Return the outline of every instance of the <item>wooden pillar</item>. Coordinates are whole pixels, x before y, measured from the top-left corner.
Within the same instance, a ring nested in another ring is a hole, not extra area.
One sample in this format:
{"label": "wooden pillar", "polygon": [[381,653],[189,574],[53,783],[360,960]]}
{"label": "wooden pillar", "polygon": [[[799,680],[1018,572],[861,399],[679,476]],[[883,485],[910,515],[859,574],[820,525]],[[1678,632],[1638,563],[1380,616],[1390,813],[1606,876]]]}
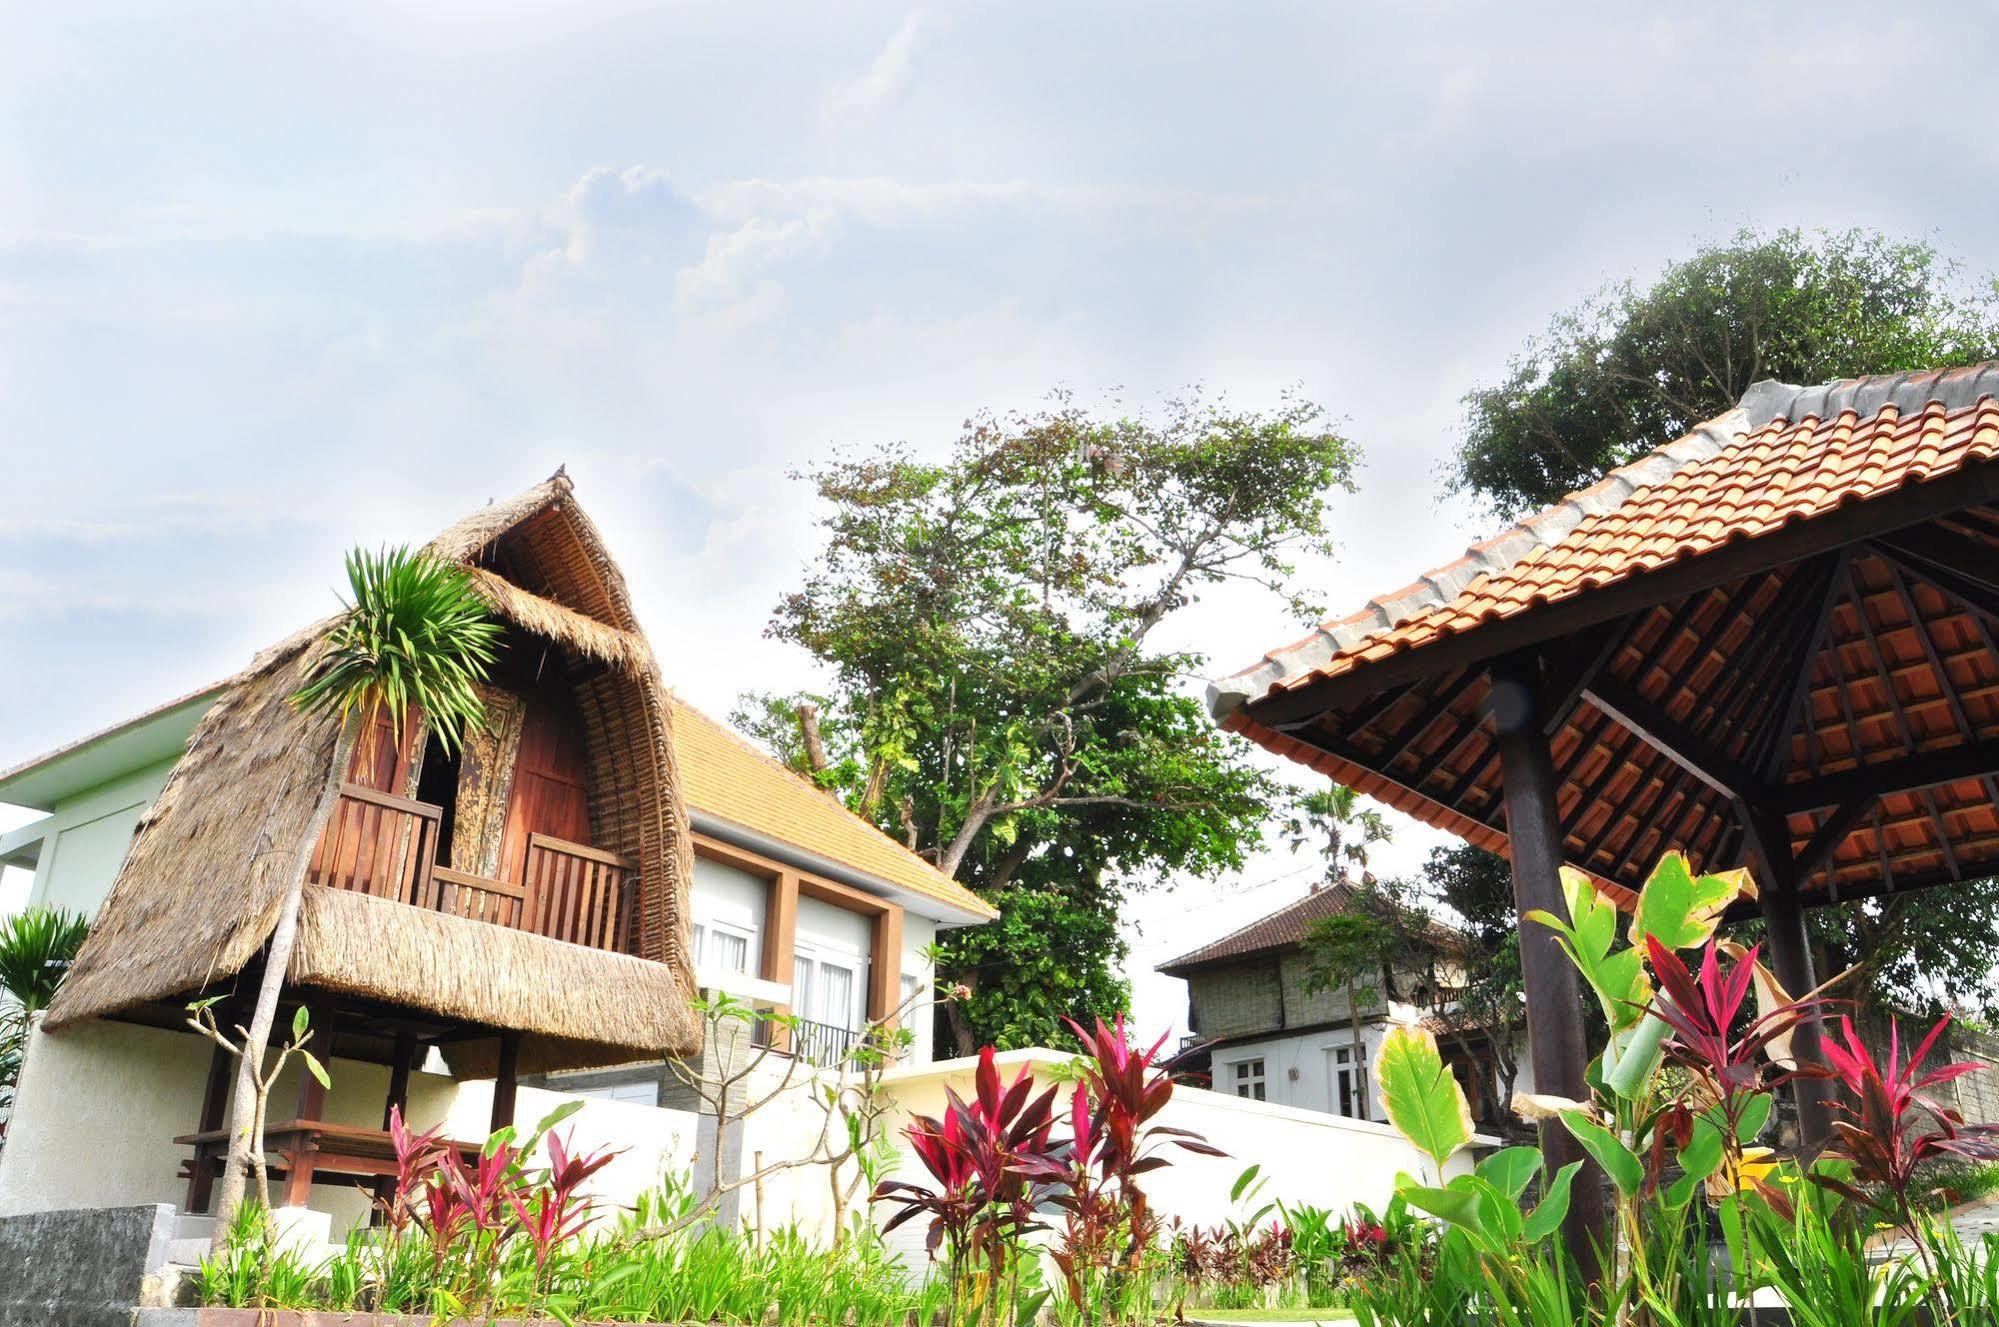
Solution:
{"label": "wooden pillar", "polygon": [[[333,1050],[335,1014],[326,1004],[308,1005],[309,1035],[305,1049],[319,1059],[330,1075]],[[324,1120],[326,1087],[300,1063],[300,1091],[295,1118],[302,1120]]]}
{"label": "wooden pillar", "polygon": [[[1566,902],[1560,882],[1561,850],[1557,782],[1544,726],[1539,661],[1534,655],[1516,654],[1495,662],[1488,673],[1492,691],[1487,701],[1497,730],[1527,1009],[1527,1032],[1536,1091],[1586,1101],[1589,1095],[1579,976],[1549,928],[1526,920],[1526,913],[1539,909],[1566,916]],[[1574,1185],[1564,1236],[1577,1264],[1593,1275],[1596,1264],[1595,1243],[1606,1235],[1602,1173],[1559,1121],[1541,1125],[1541,1143],[1550,1171],[1577,1159],[1586,1162]]]}
{"label": "wooden pillar", "polygon": [[[1800,893],[1804,872],[1793,853],[1788,825],[1784,815],[1738,806],[1758,883],[1758,903],[1766,924],[1766,948],[1770,969],[1786,992],[1796,998],[1814,989],[1817,983]],[[1814,1154],[1832,1139],[1831,1084],[1821,1079],[1797,1078],[1791,1085],[1799,1116],[1799,1139],[1802,1151]],[[1793,1056],[1802,1063],[1821,1063],[1821,1020],[1816,1013],[1801,1020],[1792,1035]]]}
{"label": "wooden pillar", "polygon": [[404,1028],[397,1030],[391,1072],[383,1119],[383,1129],[388,1129],[391,1112],[399,1112],[407,1124],[409,1081],[417,1051],[414,1031]]}
{"label": "wooden pillar", "polygon": [[868,1016],[870,1020],[881,1020],[894,1012],[901,1001],[901,957],[904,913],[902,907],[892,904],[873,917],[872,930]]}
{"label": "wooden pillar", "polygon": [[498,1061],[489,1126],[494,1132],[514,1124],[518,1083],[518,1058],[520,1033],[506,1030],[499,1035]]}
{"label": "wooden pillar", "polygon": [[[225,1129],[230,1088],[235,1076],[236,1058],[219,1045],[214,1047],[205,1085],[197,1133],[211,1133]],[[196,1146],[184,1208],[188,1213],[198,1214],[206,1212],[212,1197],[214,1161],[201,1145]]]}
{"label": "wooden pillar", "polygon": [[[764,979],[788,987],[793,985],[795,977],[796,933],[799,893],[799,878],[794,872],[784,871],[770,881],[762,937],[761,974]],[[770,1043],[775,1050],[789,1049],[790,1035],[788,1029],[772,1023],[769,1027]],[[794,1005],[782,1005],[774,1008],[773,1013],[784,1014],[795,1012]]]}

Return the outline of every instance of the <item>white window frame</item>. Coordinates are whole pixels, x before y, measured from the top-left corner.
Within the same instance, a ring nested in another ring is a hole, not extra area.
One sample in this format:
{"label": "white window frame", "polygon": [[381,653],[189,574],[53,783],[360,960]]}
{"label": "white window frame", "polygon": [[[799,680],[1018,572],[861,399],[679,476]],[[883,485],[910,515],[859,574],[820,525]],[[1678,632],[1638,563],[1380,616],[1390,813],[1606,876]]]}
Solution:
{"label": "white window frame", "polygon": [[[866,1024],[866,1007],[870,960],[868,956],[854,953],[847,948],[820,944],[801,938],[795,945],[794,966],[793,1012],[806,1020],[857,1032]],[[816,980],[817,969],[832,966],[848,973],[851,979],[847,1008],[843,1011],[828,1009]]]}
{"label": "white window frame", "polygon": [[[1365,1091],[1364,1080],[1355,1074],[1353,1059],[1354,1048],[1351,1041],[1326,1047],[1329,1058],[1332,1099],[1330,1105],[1333,1113],[1349,1118],[1365,1118],[1354,1109],[1365,1096],[1371,1096]],[[1367,1072],[1369,1060],[1367,1043],[1363,1042],[1359,1048],[1359,1074],[1363,1075]]]}
{"label": "white window frame", "polygon": [[[695,921],[693,927],[694,962],[697,970],[755,977],[760,975],[760,953],[757,928],[739,923],[715,918],[703,918]],[[732,969],[720,968],[708,954],[709,940],[714,934],[742,940],[744,947],[744,967]]]}
{"label": "white window frame", "polygon": [[1236,1097],[1267,1102],[1268,1084],[1266,1057],[1258,1056],[1231,1062],[1231,1088]]}

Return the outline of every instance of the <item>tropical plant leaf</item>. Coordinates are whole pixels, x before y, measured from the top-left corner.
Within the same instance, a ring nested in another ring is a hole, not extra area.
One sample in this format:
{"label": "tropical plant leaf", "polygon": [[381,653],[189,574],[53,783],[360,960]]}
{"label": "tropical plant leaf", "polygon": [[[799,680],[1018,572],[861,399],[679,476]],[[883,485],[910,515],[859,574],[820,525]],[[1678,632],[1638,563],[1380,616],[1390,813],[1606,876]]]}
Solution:
{"label": "tropical plant leaf", "polygon": [[1422,1028],[1396,1027],[1384,1039],[1377,1066],[1376,1079],[1389,1120],[1416,1148],[1435,1161],[1440,1174],[1448,1158],[1471,1141],[1473,1126],[1469,1103],[1454,1076],[1443,1063],[1434,1035]]}
{"label": "tropical plant leaf", "polygon": [[1683,853],[1673,850],[1661,858],[1641,891],[1627,936],[1636,950],[1643,950],[1646,935],[1654,936],[1667,949],[1683,950],[1707,943],[1727,907],[1739,897],[1755,897],[1755,888],[1746,869],[1694,876]]}
{"label": "tropical plant leaf", "polygon": [[1563,1124],[1604,1170],[1623,1196],[1636,1195],[1643,1183],[1644,1169],[1641,1159],[1602,1124],[1580,1112],[1568,1112],[1561,1116]]}
{"label": "tropical plant leaf", "polygon": [[1563,948],[1596,995],[1613,1033],[1635,1026],[1651,996],[1651,986],[1638,949],[1612,950],[1617,938],[1618,913],[1614,905],[1600,895],[1589,875],[1566,865],[1561,870],[1561,879],[1570,917],[1566,922],[1545,911],[1529,912],[1528,919],[1555,930]]}
{"label": "tropical plant leaf", "polygon": [[1486,1234],[1482,1219],[1481,1193],[1471,1186],[1459,1185],[1435,1187],[1402,1184],[1396,1191],[1410,1206],[1477,1236]]}
{"label": "tropical plant leaf", "polygon": [[1550,1183],[1541,1201],[1525,1219],[1522,1229],[1523,1238],[1533,1242],[1538,1242],[1549,1237],[1560,1227],[1569,1210],[1573,1181],[1582,1164],[1579,1160],[1562,1166]]}
{"label": "tropical plant leaf", "polygon": [[1502,1149],[1487,1157],[1478,1164],[1476,1173],[1511,1198],[1517,1199],[1540,1173],[1542,1161],[1539,1149],[1531,1146],[1515,1146]]}
{"label": "tropical plant leaf", "polygon": [[1725,1154],[1722,1131],[1709,1118],[1703,1117],[1695,1121],[1688,1145],[1679,1152],[1677,1160],[1684,1174],[1667,1191],[1667,1202],[1674,1207],[1682,1207],[1722,1164]]}

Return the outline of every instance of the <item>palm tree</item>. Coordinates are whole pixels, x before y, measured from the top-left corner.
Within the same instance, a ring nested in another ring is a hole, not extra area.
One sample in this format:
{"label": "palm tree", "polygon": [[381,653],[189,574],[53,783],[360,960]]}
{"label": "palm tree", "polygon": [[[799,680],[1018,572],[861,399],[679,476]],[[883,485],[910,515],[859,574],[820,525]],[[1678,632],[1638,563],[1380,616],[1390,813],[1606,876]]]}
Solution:
{"label": "palm tree", "polygon": [[37,1015],[49,1006],[89,930],[88,918],[65,910],[46,907],[30,907],[0,926],[0,990],[13,998],[27,1015]]}
{"label": "palm tree", "polygon": [[1308,932],[1308,989],[1344,988],[1348,1007],[1350,1034],[1349,1067],[1355,1116],[1370,1119],[1361,1006],[1378,995],[1367,979],[1385,965],[1387,950],[1378,920],[1370,906],[1376,879],[1368,868],[1369,847],[1390,837],[1391,832],[1383,813],[1363,804],[1354,788],[1335,784],[1300,793],[1286,829],[1294,853],[1310,843],[1315,834],[1320,838],[1319,850],[1326,864],[1326,885],[1349,889],[1353,910],[1314,922]]}
{"label": "palm tree", "polygon": [[0,1002],[0,1111],[10,1107],[25,1061],[29,1037],[58,990],[88,931],[88,920],[81,915],[47,907],[31,907],[0,924],[0,992],[11,999]]}
{"label": "palm tree", "polygon": [[332,627],[304,685],[290,699],[306,715],[338,714],[341,727],[314,813],[297,840],[286,893],[269,944],[253,1016],[241,1044],[228,1155],[217,1197],[215,1238],[219,1249],[242,1197],[263,1065],[283,982],[295,943],[304,882],[313,852],[332,815],[359,735],[387,714],[399,744],[405,721],[418,714],[441,749],[449,752],[466,729],[484,724],[484,708],[475,684],[485,678],[496,655],[501,629],[465,571],[428,553],[399,548],[372,553],[354,549],[345,560],[352,599],[339,621]]}

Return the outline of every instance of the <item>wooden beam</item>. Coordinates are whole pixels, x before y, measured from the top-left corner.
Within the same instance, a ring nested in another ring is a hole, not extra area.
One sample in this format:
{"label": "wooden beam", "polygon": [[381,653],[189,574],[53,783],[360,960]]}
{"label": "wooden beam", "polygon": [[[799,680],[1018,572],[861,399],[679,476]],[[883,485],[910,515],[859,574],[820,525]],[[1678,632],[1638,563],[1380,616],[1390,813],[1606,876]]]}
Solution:
{"label": "wooden beam", "polygon": [[1382,689],[1494,659],[1520,648],[1567,638],[1588,627],[1701,590],[1890,533],[1999,498],[1999,461],[1974,461],[1936,479],[1909,484],[1884,497],[1843,506],[1754,539],[1734,541],[1696,557],[1675,561],[1612,584],[1379,659],[1309,686],[1281,692],[1248,705],[1248,718],[1261,725],[1274,726],[1348,703]]}
{"label": "wooden beam", "polygon": [[382,1128],[389,1129],[391,1111],[407,1119],[410,1076],[418,1053],[418,1043],[413,1029],[401,1028],[396,1034],[390,1078],[385,1103]]}
{"label": "wooden beam", "polygon": [[1766,777],[1771,780],[1781,779],[1790,766],[1790,744],[1784,740],[1791,726],[1790,719],[1803,701],[1807,712],[1806,739],[1808,750],[1813,740],[1813,729],[1809,722],[1809,683],[1827,639],[1833,617],[1843,594],[1842,578],[1851,550],[1843,549],[1829,556],[1831,561],[1818,617],[1790,686],[1778,710],[1781,720],[1776,746],[1766,767]]}
{"label": "wooden beam", "polygon": [[[795,984],[796,933],[800,882],[797,872],[782,871],[771,882],[766,900],[760,968],[762,978],[790,988]],[[780,1023],[770,1023],[767,1030],[772,1048],[780,1051],[789,1049],[790,1031]],[[784,1015],[796,1012],[794,1004],[787,1004],[774,1007],[773,1013]]]}
{"label": "wooden beam", "polygon": [[1795,869],[1796,883],[1800,888],[1831,861],[1837,850],[1867,816],[1875,803],[1875,798],[1863,795],[1854,797],[1836,807],[1814,832],[1796,858]]}
{"label": "wooden beam", "polygon": [[509,1030],[499,1034],[497,1067],[490,1118],[490,1128],[494,1131],[513,1125],[515,1119],[518,1085],[518,1059],[521,1033]]}
{"label": "wooden beam", "polygon": [[1592,703],[1609,714],[1646,744],[1731,801],[1745,796],[1757,788],[1757,781],[1745,769],[1694,734],[1683,730],[1678,723],[1615,678],[1598,678],[1586,691]]}
{"label": "wooden beam", "polygon": [[[1782,987],[1795,998],[1817,987],[1797,883],[1800,878],[1790,847],[1789,830],[1782,816],[1739,806],[1743,814],[1742,827],[1759,854],[1765,855],[1770,874],[1767,885],[1759,891],[1758,903],[1764,917],[1771,968]],[[1809,1153],[1822,1149],[1832,1136],[1829,1084],[1820,1079],[1799,1076],[1791,1083],[1799,1114],[1800,1140]],[[1800,1018],[1792,1034],[1792,1049],[1799,1063],[1820,1063],[1821,1022],[1816,1013]]]}
{"label": "wooden beam", "polygon": [[1999,740],[1986,740],[1870,764],[1765,790],[1755,799],[1775,811],[1796,812],[1843,804],[1858,798],[1874,799],[1898,793],[1914,792],[1971,778],[1981,778],[1999,772]]}
{"label": "wooden beam", "polygon": [[902,908],[893,908],[873,918],[871,929],[871,950],[868,1013],[870,1020],[882,1020],[894,1013],[901,1002],[901,963],[904,914]]}
{"label": "wooden beam", "polygon": [[[1520,940],[1529,1046],[1537,1091],[1587,1100],[1586,1062],[1580,988],[1576,970],[1563,953],[1553,931],[1525,921],[1530,911],[1547,910],[1560,915],[1565,905],[1559,874],[1563,862],[1555,774],[1542,720],[1538,660],[1530,656],[1510,656],[1493,664],[1494,717],[1500,749],[1516,906],[1520,916]],[[1593,1164],[1585,1164],[1564,1226],[1566,1241],[1580,1268],[1595,1269],[1598,1242],[1605,1237],[1602,1175]],[[1587,1157],[1566,1128],[1543,1124],[1540,1143],[1553,1168]]]}

